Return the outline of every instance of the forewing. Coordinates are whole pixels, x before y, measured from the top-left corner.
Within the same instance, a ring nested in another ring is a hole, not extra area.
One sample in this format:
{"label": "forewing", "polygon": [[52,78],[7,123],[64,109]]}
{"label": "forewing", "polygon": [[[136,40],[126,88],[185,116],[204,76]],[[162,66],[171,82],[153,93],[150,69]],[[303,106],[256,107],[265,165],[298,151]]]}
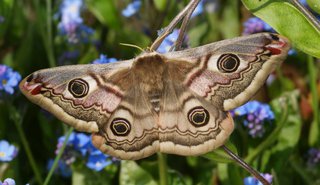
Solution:
{"label": "forewing", "polygon": [[33,102],[52,113],[59,119],[80,131],[91,132],[98,132],[100,126],[104,124],[108,119],[113,111],[117,108],[120,103],[127,88],[125,78],[128,74],[132,61],[125,61],[107,64],[96,64],[65,66],[53,68],[37,71],[30,75],[21,82],[19,87],[25,96]]}
{"label": "forewing", "polygon": [[194,93],[215,105],[216,107],[220,107],[225,111],[233,109],[247,102],[258,90],[264,83],[268,76],[285,58],[290,47],[288,40],[276,34],[266,33],[258,34],[226,40],[196,48],[179,52],[169,53],[165,56],[171,59],[178,58],[187,61],[195,66],[186,76],[184,83]]}

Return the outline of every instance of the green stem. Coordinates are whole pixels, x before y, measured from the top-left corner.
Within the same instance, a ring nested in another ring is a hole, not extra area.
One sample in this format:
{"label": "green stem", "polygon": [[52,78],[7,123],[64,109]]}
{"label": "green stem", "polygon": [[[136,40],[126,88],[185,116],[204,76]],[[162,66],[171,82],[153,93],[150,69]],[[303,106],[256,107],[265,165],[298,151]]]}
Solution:
{"label": "green stem", "polygon": [[[320,127],[317,125],[315,124],[319,124],[320,120],[319,119],[319,99],[317,91],[317,68],[315,65],[314,60],[312,56],[308,55],[307,58],[307,62],[309,75],[310,81],[310,86],[312,97],[313,118],[313,123],[312,121],[313,126],[311,126],[311,128],[315,128],[318,131],[313,133],[317,133],[316,136],[315,136],[311,138],[318,138],[318,136],[320,132]],[[315,144],[317,141],[314,139],[315,141],[311,141],[312,144]]]}
{"label": "green stem", "polygon": [[12,118],[14,122],[18,132],[20,138],[24,149],[26,153],[31,166],[37,180],[38,184],[42,184],[43,182],[40,171],[39,171],[34,158],[31,151],[30,146],[22,128],[23,116],[19,116],[19,114],[13,106],[10,106],[11,111],[12,109],[12,114],[13,114]]}
{"label": "green stem", "polygon": [[249,154],[245,159],[246,162],[250,164],[251,164],[254,159],[262,152],[277,140],[277,136],[278,136],[281,130],[285,124],[287,120],[288,116],[288,111],[286,107],[283,107],[283,112],[282,117],[281,117],[279,126],[265,139],[262,143],[251,152]]}
{"label": "green stem", "polygon": [[6,171],[9,167],[9,163],[4,163],[0,165],[0,179],[2,180]]}
{"label": "green stem", "polygon": [[73,128],[69,128],[69,129],[65,136],[65,139],[62,146],[59,151],[58,155],[56,156],[52,166],[46,178],[44,183],[42,184],[45,185],[49,184],[49,183],[54,172],[63,153],[66,147],[66,145],[71,134],[73,130]]}
{"label": "green stem", "polygon": [[52,6],[50,0],[46,0],[47,18],[47,38],[46,36],[47,42],[47,51],[49,63],[50,67],[55,67],[56,64],[55,63],[54,53],[52,39]]}
{"label": "green stem", "polygon": [[[51,5],[50,0],[46,0],[46,20],[44,20],[43,15],[42,17],[41,10],[42,10],[39,3],[39,0],[33,0],[33,4],[35,8],[35,11],[37,15],[38,20],[37,21],[37,25],[38,31],[39,31],[42,38],[45,49],[46,50],[49,63],[50,67],[55,67],[55,61],[53,49],[52,38],[52,20],[51,16],[52,9]],[[46,27],[47,29],[47,30],[45,29]]]}
{"label": "green stem", "polygon": [[289,163],[293,170],[295,170],[302,178],[303,180],[304,178],[304,184],[310,185],[314,184],[306,171],[303,166],[299,164],[295,161],[292,158],[291,160],[290,158]]}
{"label": "green stem", "polygon": [[157,153],[159,166],[159,171],[160,185],[167,185],[168,183],[168,174],[166,159],[166,155],[159,152]]}

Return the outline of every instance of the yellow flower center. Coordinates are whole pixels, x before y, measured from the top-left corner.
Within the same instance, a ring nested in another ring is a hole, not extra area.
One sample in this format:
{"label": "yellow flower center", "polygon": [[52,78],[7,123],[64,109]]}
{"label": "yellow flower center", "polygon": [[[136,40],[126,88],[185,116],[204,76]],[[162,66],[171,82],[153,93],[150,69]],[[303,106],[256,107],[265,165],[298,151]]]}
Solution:
{"label": "yellow flower center", "polygon": [[3,85],[6,85],[7,84],[7,80],[3,79],[2,82]]}
{"label": "yellow flower center", "polygon": [[5,157],[7,155],[3,152],[0,152],[0,157]]}
{"label": "yellow flower center", "polygon": [[96,162],[96,166],[99,167],[103,164],[99,162]]}

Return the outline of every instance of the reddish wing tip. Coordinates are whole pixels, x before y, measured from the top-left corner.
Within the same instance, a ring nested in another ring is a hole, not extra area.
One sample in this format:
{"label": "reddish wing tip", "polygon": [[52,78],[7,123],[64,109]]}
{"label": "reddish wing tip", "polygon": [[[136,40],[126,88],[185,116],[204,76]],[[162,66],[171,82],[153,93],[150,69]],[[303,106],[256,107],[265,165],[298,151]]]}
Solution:
{"label": "reddish wing tip", "polygon": [[35,95],[40,94],[42,86],[41,84],[38,84],[40,83],[30,85],[30,83],[26,82],[25,82],[22,87],[23,87],[23,89],[28,91],[28,93],[29,91],[31,95]]}

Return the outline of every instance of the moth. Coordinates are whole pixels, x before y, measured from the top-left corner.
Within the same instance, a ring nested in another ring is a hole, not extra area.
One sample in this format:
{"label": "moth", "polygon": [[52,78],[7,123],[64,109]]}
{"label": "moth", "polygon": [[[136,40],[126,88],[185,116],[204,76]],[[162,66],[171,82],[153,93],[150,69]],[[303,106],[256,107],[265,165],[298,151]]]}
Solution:
{"label": "moth", "polygon": [[286,58],[290,45],[287,39],[279,35],[270,33],[261,33],[217,42],[195,48],[163,54],[155,52],[144,52],[133,59],[107,64],[93,64],[64,66],[36,71],[24,79],[19,86],[24,95],[34,103],[49,111],[62,121],[80,131],[92,133],[92,143],[103,152],[117,158],[135,160],[147,157],[158,152],[189,156],[205,154],[224,144],[234,129],[234,122],[228,111],[245,103],[255,94],[264,83],[270,73]]}

